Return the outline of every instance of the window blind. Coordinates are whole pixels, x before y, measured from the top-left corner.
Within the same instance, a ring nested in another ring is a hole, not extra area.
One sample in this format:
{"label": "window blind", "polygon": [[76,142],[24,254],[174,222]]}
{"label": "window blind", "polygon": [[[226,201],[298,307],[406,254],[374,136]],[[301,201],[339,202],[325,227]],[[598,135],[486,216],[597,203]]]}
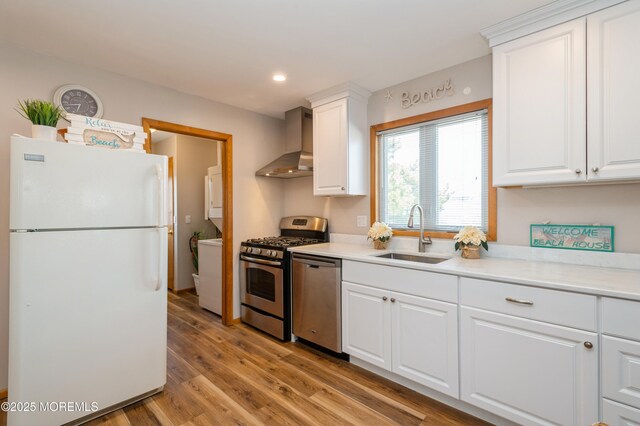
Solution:
{"label": "window blind", "polygon": [[378,207],[380,219],[396,229],[407,229],[409,210],[413,204],[419,203],[425,211],[425,228],[433,231],[456,232],[463,226],[475,226],[486,232],[488,227],[488,110],[481,110],[399,128],[378,132],[379,172],[379,203]]}

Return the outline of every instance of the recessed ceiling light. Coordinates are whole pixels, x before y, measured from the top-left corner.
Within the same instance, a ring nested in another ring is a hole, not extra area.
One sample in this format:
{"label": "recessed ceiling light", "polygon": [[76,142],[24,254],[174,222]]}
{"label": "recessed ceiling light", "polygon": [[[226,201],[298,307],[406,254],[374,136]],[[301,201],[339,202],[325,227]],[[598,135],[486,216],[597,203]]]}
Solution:
{"label": "recessed ceiling light", "polygon": [[284,74],[278,73],[273,75],[273,80],[277,82],[282,82],[286,80],[286,76]]}

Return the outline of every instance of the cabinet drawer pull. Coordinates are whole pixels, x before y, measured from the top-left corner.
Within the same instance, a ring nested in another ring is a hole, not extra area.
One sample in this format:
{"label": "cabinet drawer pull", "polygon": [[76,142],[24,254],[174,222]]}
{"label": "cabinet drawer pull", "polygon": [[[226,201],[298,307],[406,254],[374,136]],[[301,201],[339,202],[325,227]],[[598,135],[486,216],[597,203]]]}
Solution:
{"label": "cabinet drawer pull", "polygon": [[527,305],[532,306],[534,303],[531,301],[513,298],[511,297],[507,297],[504,299],[508,302],[524,305]]}
{"label": "cabinet drawer pull", "polygon": [[382,299],[384,301],[386,301],[388,299],[387,296],[383,296]]}
{"label": "cabinet drawer pull", "polygon": [[393,303],[397,300],[395,298],[391,298],[391,302]]}
{"label": "cabinet drawer pull", "polygon": [[585,343],[584,341],[584,345],[587,349],[591,349],[593,348],[593,344],[591,342],[587,341]]}

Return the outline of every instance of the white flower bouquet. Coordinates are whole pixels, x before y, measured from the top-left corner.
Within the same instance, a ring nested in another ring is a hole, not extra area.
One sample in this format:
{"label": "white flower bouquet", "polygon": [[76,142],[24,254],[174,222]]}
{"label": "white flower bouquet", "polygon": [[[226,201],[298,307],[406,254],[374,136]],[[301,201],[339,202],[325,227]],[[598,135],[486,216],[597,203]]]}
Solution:
{"label": "white flower bouquet", "polygon": [[488,251],[487,239],[485,233],[473,226],[467,226],[462,229],[454,236],[455,246],[455,250],[462,250],[463,257],[468,258],[479,258],[478,248],[481,246]]}
{"label": "white flower bouquet", "polygon": [[393,232],[391,228],[385,223],[381,222],[375,222],[368,231],[367,235],[367,239],[373,240],[375,248],[385,248],[386,244],[392,236]]}

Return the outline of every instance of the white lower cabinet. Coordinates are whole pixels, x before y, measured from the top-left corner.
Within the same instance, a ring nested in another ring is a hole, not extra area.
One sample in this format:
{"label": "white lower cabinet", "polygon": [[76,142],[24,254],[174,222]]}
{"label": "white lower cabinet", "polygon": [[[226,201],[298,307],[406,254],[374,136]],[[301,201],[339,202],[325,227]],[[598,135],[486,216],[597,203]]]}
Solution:
{"label": "white lower cabinet", "polygon": [[633,425],[640,426],[640,333],[638,324],[640,324],[640,302],[610,298],[602,298],[602,343],[601,376],[603,403],[602,421],[611,426],[626,425]]}
{"label": "white lower cabinet", "polygon": [[628,340],[607,336],[602,336],[602,385],[603,397],[618,401],[640,409],[640,342],[636,342]]}
{"label": "white lower cabinet", "polygon": [[453,304],[391,292],[390,296],[392,324],[391,331],[392,345],[392,371],[407,378],[451,396],[458,398],[458,359],[457,306]]}
{"label": "white lower cabinet", "polygon": [[388,291],[370,287],[349,283],[342,281],[342,315],[343,351],[349,354],[379,367],[389,370],[391,369],[391,315]]}
{"label": "white lower cabinet", "polygon": [[603,401],[603,422],[609,426],[640,426],[640,410],[605,399]]}
{"label": "white lower cabinet", "polygon": [[458,383],[458,353],[457,308],[455,304],[418,297],[342,281],[343,305],[343,350],[350,355],[456,398],[459,394]]}
{"label": "white lower cabinet", "polygon": [[486,410],[523,425],[589,425],[598,421],[598,377],[597,334],[593,333],[463,306],[460,311],[461,355],[461,399]]}

